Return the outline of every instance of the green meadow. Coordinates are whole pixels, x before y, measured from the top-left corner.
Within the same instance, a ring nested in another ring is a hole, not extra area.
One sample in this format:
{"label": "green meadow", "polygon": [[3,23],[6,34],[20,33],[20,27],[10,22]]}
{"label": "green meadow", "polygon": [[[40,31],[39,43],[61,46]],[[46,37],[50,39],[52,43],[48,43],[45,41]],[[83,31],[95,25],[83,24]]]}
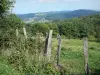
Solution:
{"label": "green meadow", "polygon": [[[62,42],[61,47],[62,45],[61,50],[60,64],[61,64],[66,68],[67,72],[70,72],[68,73],[74,75],[76,72],[76,75],[79,74],[81,75],[82,74],[84,75],[84,51],[83,44],[83,40],[75,39],[63,39]],[[94,42],[88,41],[88,46],[89,60],[89,66],[90,72],[91,72],[95,75],[100,74],[100,43],[96,42]],[[55,38],[53,41],[53,52],[54,50],[56,54],[57,43],[57,41]]]}
{"label": "green meadow", "polygon": [[[60,64],[63,66],[66,71],[65,75],[84,75],[84,53],[83,44],[83,40],[77,39],[62,39],[61,46],[60,60]],[[94,42],[88,41],[88,45],[89,61],[89,67],[91,75],[100,75],[100,43],[96,42]],[[0,55],[0,75],[18,75],[22,75],[22,74],[20,74],[20,71],[16,70],[16,68],[11,65],[7,59],[7,57],[2,55],[1,53]],[[57,40],[56,38],[53,38],[52,43],[52,47],[51,60],[54,60],[51,62],[56,63],[57,46],[58,45]],[[24,74],[27,75],[33,75],[31,74],[27,74],[23,73],[23,74],[24,75]],[[53,75],[60,75],[57,73],[55,74]],[[54,70],[56,69],[50,68]],[[34,70],[33,73],[34,75]],[[40,73],[39,75],[41,75]],[[46,73],[45,75],[47,75]],[[51,73],[50,75],[52,75]]]}

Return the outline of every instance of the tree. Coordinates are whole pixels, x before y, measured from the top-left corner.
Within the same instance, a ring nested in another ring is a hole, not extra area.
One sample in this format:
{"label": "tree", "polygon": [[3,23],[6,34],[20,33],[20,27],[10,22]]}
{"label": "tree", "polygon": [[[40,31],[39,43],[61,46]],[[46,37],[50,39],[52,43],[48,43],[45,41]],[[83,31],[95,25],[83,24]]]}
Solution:
{"label": "tree", "polygon": [[0,0],[0,16],[4,16],[5,12],[6,13],[12,8],[15,1],[16,0]]}
{"label": "tree", "polygon": [[[18,18],[16,15],[13,14],[11,14],[2,18],[0,17],[0,38],[1,40],[5,40],[5,39],[8,40],[8,38],[10,38],[10,40],[12,40],[13,41],[16,38],[16,29],[19,29],[20,33],[22,33],[22,31],[20,31],[20,29],[22,29],[24,24],[21,20],[20,18]],[[13,40],[12,39],[13,39]],[[4,41],[3,42],[4,42]]]}
{"label": "tree", "polygon": [[30,30],[31,30],[33,35],[35,35],[37,33],[41,33],[45,35],[47,31],[48,33],[50,29],[50,28],[48,24],[44,23],[34,23],[36,24],[32,24]]}

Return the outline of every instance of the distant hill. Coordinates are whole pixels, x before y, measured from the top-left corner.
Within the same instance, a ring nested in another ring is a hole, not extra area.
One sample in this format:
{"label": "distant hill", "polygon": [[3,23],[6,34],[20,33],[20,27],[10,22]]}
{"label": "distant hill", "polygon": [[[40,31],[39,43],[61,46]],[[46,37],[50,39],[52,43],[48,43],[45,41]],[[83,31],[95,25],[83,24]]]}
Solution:
{"label": "distant hill", "polygon": [[36,13],[22,14],[17,14],[18,17],[25,21],[30,21],[28,20],[34,21],[47,20],[57,20],[61,19],[72,18],[76,17],[85,16],[96,14],[100,14],[100,11],[90,10],[82,9],[78,9],[80,10],[68,11],[61,11],[47,12]]}
{"label": "distant hill", "polygon": [[30,18],[32,18],[36,15],[33,13],[30,13],[26,14],[17,14],[17,16],[23,20]]}

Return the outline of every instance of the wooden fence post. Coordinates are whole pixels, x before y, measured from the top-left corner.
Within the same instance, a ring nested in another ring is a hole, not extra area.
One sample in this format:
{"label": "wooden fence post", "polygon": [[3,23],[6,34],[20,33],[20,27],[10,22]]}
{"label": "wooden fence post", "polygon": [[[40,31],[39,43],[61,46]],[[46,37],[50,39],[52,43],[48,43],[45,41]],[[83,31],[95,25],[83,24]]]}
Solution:
{"label": "wooden fence post", "polygon": [[20,36],[19,35],[18,29],[16,29],[16,37]]}
{"label": "wooden fence post", "polygon": [[46,37],[45,42],[45,48],[44,53],[46,56],[47,51],[48,39],[49,35],[50,34],[46,32],[46,36],[45,39]]}
{"label": "wooden fence post", "polygon": [[57,64],[58,66],[60,61],[60,57],[61,45],[61,36],[59,35],[57,35],[58,42],[57,55]]}
{"label": "wooden fence post", "polygon": [[86,38],[84,38],[84,54],[85,62],[84,60],[85,64],[85,75],[89,75],[89,71],[88,58],[88,39]]}
{"label": "wooden fence post", "polygon": [[46,56],[49,61],[50,61],[51,54],[52,42],[52,36],[53,30],[50,30],[50,31],[46,38],[46,42],[45,47],[46,48],[45,51],[46,49],[45,54]]}
{"label": "wooden fence post", "polygon": [[23,27],[23,30],[25,38],[27,39],[27,36],[26,29],[27,28]]}

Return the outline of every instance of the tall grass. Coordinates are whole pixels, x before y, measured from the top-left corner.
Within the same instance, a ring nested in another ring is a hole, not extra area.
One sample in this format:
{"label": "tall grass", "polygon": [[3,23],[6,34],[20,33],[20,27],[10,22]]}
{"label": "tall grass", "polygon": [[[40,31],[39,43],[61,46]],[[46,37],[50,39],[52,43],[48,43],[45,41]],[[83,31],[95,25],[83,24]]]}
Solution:
{"label": "tall grass", "polygon": [[39,36],[29,37],[27,39],[23,36],[25,35],[20,34],[22,35],[17,36],[19,37],[14,36],[13,39],[11,36],[7,37],[5,37],[5,41],[3,37],[3,39],[1,39],[2,44],[0,48],[1,48],[1,55],[5,57],[6,57],[6,58],[9,63],[19,74],[20,75],[54,75],[52,74],[57,75],[55,74],[59,75],[60,73],[54,66],[53,62],[52,64],[53,60],[49,61],[51,62],[47,62],[47,60],[45,56],[44,57],[45,43],[45,39],[44,41],[42,37],[42,40]]}
{"label": "tall grass", "polygon": [[[57,67],[55,63],[56,63],[57,45],[57,39],[53,38],[52,45],[51,61],[49,63],[48,61],[44,55],[45,45],[45,38],[40,38],[38,35],[33,37],[28,37],[27,40],[20,29],[19,31],[19,35],[17,38],[14,29],[12,34],[12,30],[0,36],[0,55],[1,59],[0,66],[1,64],[0,70],[0,74],[7,75],[61,75],[61,73],[62,72],[64,72],[62,75],[84,75],[84,61],[83,46],[83,42],[82,40],[74,39],[62,39],[62,43],[61,46],[62,46],[61,50],[61,54],[60,63],[64,68],[64,70],[63,71],[60,71],[58,67]],[[90,42],[89,40],[89,66],[92,73],[92,75],[94,74],[95,75],[97,74],[98,75],[100,74],[99,69],[100,71],[100,65],[99,67],[100,61],[99,63],[100,57],[100,43],[94,42]],[[4,72],[4,70],[7,70],[7,72]],[[29,33],[26,34],[30,35]],[[7,67],[4,66],[7,65]],[[6,61],[3,61],[4,60]],[[8,63],[5,63],[6,62]],[[3,64],[5,65],[2,65]],[[3,68],[4,67],[6,68]]]}

